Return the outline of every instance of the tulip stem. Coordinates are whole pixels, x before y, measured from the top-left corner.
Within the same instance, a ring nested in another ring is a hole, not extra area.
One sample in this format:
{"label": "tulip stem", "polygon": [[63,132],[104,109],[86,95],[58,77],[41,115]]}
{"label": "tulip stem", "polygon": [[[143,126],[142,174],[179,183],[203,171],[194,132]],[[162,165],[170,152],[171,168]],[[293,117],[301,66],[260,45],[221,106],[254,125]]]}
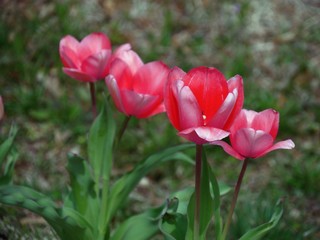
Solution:
{"label": "tulip stem", "polygon": [[94,118],[96,118],[97,114],[96,100],[95,87],[94,82],[90,82],[89,84],[90,88],[91,99],[92,105],[92,113]]}
{"label": "tulip stem", "polygon": [[196,147],[196,157],[195,176],[195,200],[194,219],[194,240],[198,240],[199,239],[200,231],[199,227],[200,225],[200,201],[201,193],[200,188],[201,184],[201,180],[202,160],[202,146],[201,144],[197,144]]}
{"label": "tulip stem", "polygon": [[245,159],[243,162],[242,168],[237,181],[234,192],[230,208],[229,212],[225,226],[223,230],[222,239],[225,240],[227,236],[228,231],[232,220],[232,218],[236,204],[239,192],[242,182],[247,166],[248,162],[248,159]]}
{"label": "tulip stem", "polygon": [[119,131],[116,143],[116,145],[120,143],[122,137],[126,129],[131,118],[131,115],[128,116],[127,115],[123,122],[120,130]]}

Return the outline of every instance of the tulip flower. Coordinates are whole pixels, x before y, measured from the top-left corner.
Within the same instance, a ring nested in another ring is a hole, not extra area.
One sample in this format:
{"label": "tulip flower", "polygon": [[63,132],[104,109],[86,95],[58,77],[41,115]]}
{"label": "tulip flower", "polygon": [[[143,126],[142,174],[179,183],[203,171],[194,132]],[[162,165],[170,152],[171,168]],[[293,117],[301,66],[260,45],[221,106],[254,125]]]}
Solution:
{"label": "tulip flower", "polygon": [[254,111],[242,109],[230,128],[230,134],[229,136],[231,145],[223,141],[219,140],[211,143],[212,144],[221,146],[228,154],[240,160],[244,160],[235,188],[228,216],[224,228],[223,227],[222,239],[226,239],[231,221],[244,175],[247,167],[248,161],[251,158],[258,158],[263,156],[269,152],[278,149],[292,149],[295,145],[291,139],[274,143],[276,137],[278,132],[279,124],[279,113],[272,109],[268,109],[258,113]]}
{"label": "tulip flower", "polygon": [[168,117],[175,128],[179,131],[179,135],[197,144],[202,144],[222,139],[229,135],[228,130],[237,114],[239,113],[242,107],[244,98],[243,87],[243,82],[241,76],[237,75],[227,81],[222,73],[215,68],[199,67],[193,69],[186,73],[176,66],[170,72],[168,76],[168,80],[165,91],[165,105]]}
{"label": "tulip flower", "polygon": [[1,95],[0,98],[0,120],[1,120],[4,114],[4,109]]}
{"label": "tulip flower", "polygon": [[230,137],[229,135],[231,146],[225,142],[221,141],[217,141],[212,144],[221,146],[227,153],[236,158],[240,160],[244,160],[246,158],[258,158],[263,156],[269,152],[278,149],[291,149],[295,146],[292,140],[287,140],[274,143],[278,131],[279,125],[279,113],[272,109],[268,109],[258,113],[251,110],[247,110],[243,109],[237,117],[234,122],[230,129]]}
{"label": "tulip flower", "polygon": [[103,79],[107,76],[108,72],[108,68],[110,60],[111,54],[111,44],[108,38],[105,34],[101,33],[92,33],[87,36],[80,42],[72,36],[68,35],[61,39],[59,49],[60,55],[63,65],[63,70],[66,74],[75,79],[80,81],[87,82],[94,82]]}
{"label": "tulip flower", "polygon": [[165,111],[163,100],[163,91],[169,70],[169,69],[165,64],[160,61],[151,62],[144,64],[138,55],[131,48],[130,44],[124,44],[117,49],[112,57],[112,62],[110,68],[110,75],[106,77],[105,81],[114,102],[118,110],[128,116],[134,116],[138,118],[146,118]]}

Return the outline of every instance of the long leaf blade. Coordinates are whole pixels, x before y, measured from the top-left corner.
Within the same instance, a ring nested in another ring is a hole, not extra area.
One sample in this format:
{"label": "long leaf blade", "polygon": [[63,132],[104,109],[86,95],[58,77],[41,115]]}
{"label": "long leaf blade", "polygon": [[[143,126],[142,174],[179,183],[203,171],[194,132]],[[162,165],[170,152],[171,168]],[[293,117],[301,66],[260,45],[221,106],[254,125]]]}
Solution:
{"label": "long leaf blade", "polygon": [[144,176],[151,170],[163,163],[174,160],[182,160],[190,163],[194,163],[189,157],[178,151],[184,150],[194,145],[190,144],[184,144],[186,145],[181,145],[169,148],[157,153],[150,156],[143,161],[139,164],[130,172],[122,177],[116,182],[112,188],[110,193],[109,204],[109,209],[112,209],[109,213],[108,220],[109,221],[117,210],[121,207],[127,198],[130,193],[135,187],[139,182],[143,176]]}
{"label": "long leaf blade", "polygon": [[78,214],[64,214],[63,209],[57,207],[54,201],[45,195],[27,187],[14,185],[5,185],[0,187],[0,202],[9,205],[24,208],[29,210],[44,218],[51,226],[54,229],[61,239],[89,239],[92,235],[90,231],[92,227]]}
{"label": "long leaf blade", "polygon": [[69,206],[80,213],[82,215],[89,221],[94,224],[96,222],[99,211],[99,200],[94,190],[94,182],[91,175],[91,170],[89,165],[87,161],[79,156],[72,154],[68,154],[68,162],[67,169],[69,173],[70,179],[70,186],[71,188],[68,197],[65,201],[65,206]]}
{"label": "long leaf blade", "polygon": [[281,200],[279,200],[276,205],[275,211],[274,212],[269,222],[263,224],[255,228],[250,230],[239,239],[240,240],[257,240],[262,239],[262,237],[276,226],[281,218],[283,214],[283,201]]}
{"label": "long leaf blade", "polygon": [[[222,183],[218,183],[218,182],[210,166],[205,159],[205,163],[207,166],[209,178],[211,185],[211,189],[213,193],[213,211],[215,230],[216,239],[220,239],[222,232],[222,220],[220,212],[220,196],[225,194],[231,190],[231,188]],[[206,156],[203,157],[206,159]]]}
{"label": "long leaf blade", "polygon": [[92,166],[94,174],[94,179],[96,184],[99,184],[100,178],[109,179],[112,165],[112,158],[114,138],[115,138],[116,126],[115,121],[112,116],[112,111],[106,99],[105,104],[100,113],[94,122],[91,128],[89,133],[88,146],[88,154],[90,163]]}
{"label": "long leaf blade", "polygon": [[[207,230],[214,212],[213,197],[210,192],[212,192],[210,182],[210,167],[207,162],[206,155],[203,148],[202,160],[201,181],[200,187],[201,185],[200,192],[201,196],[200,197],[200,217],[199,232],[200,236],[199,236],[201,240],[205,240]],[[188,227],[187,232],[186,239],[194,239],[194,218],[195,198],[195,194],[193,194],[190,200],[188,208]]]}
{"label": "long leaf blade", "polygon": [[155,234],[159,232],[158,224],[163,210],[164,206],[160,206],[162,207],[154,208],[150,209],[143,213],[138,215],[131,217],[121,224],[113,234],[109,240],[147,240],[151,239]]}
{"label": "long leaf blade", "polygon": [[13,142],[18,130],[16,126],[14,125],[10,128],[9,136],[0,146],[0,169],[2,165],[13,144]]}

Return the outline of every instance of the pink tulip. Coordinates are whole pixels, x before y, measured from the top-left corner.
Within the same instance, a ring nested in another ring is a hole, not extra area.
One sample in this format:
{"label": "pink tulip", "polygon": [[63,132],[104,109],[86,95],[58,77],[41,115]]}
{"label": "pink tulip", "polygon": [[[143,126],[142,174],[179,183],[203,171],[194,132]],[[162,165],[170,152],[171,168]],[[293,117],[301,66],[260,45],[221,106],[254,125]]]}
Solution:
{"label": "pink tulip", "polygon": [[222,139],[229,135],[228,130],[236,116],[242,108],[244,98],[242,77],[238,75],[227,81],[221,72],[214,68],[202,67],[198,67],[191,70],[187,73],[183,72],[180,68],[176,67],[171,70],[169,74],[165,92],[165,105],[168,117],[175,128],[179,131],[179,135],[197,144],[202,144]]}
{"label": "pink tulip", "polygon": [[169,68],[163,63],[159,61],[156,61],[145,64],[135,52],[131,50],[130,44],[124,44],[117,49],[112,57],[112,62],[110,68],[110,75],[104,79],[115,104],[119,111],[122,112],[128,116],[134,116],[138,118],[146,118],[165,111],[163,100],[163,91],[169,70]]}
{"label": "pink tulip", "polygon": [[272,109],[268,109],[258,113],[254,111],[248,110],[243,109],[237,117],[234,122],[230,129],[230,140],[231,146],[223,141],[217,141],[212,144],[221,146],[227,153],[236,158],[240,160],[244,160],[246,158],[258,158],[263,156],[269,152],[278,149],[292,149],[295,145],[292,140],[287,140],[274,143],[278,131],[279,125],[279,113]]}
{"label": "pink tulip", "polygon": [[104,79],[107,75],[110,61],[111,53],[111,44],[108,38],[105,34],[101,33],[92,33],[87,36],[80,42],[72,36],[68,35],[61,39],[59,49],[60,55],[63,65],[63,70],[66,74],[75,79],[80,81],[87,82],[94,82],[98,80]]}
{"label": "pink tulip", "polygon": [[0,121],[3,117],[4,113],[4,110],[2,98],[0,95]]}

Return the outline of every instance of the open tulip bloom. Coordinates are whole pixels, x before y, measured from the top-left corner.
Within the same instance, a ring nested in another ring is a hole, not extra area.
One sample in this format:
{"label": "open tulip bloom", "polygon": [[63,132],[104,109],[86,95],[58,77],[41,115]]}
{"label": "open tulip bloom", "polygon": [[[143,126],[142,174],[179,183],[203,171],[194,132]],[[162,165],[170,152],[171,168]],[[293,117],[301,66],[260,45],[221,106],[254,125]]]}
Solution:
{"label": "open tulip bloom", "polygon": [[102,33],[92,33],[87,36],[80,42],[72,36],[68,35],[61,39],[59,49],[60,55],[63,65],[63,70],[66,74],[75,79],[80,81],[87,82],[94,82],[99,80],[103,80],[108,73],[108,67],[112,51],[111,48],[111,44],[108,37]]}
{"label": "open tulip bloom", "polygon": [[228,231],[236,204],[242,181],[247,167],[248,161],[251,158],[258,158],[263,156],[269,152],[278,149],[292,149],[295,145],[291,139],[274,143],[276,137],[278,132],[279,124],[279,113],[272,109],[268,109],[258,113],[251,110],[242,109],[230,128],[230,134],[229,136],[231,145],[223,141],[219,140],[211,143],[212,144],[221,146],[230,155],[240,160],[244,160],[241,171],[238,177],[237,183],[235,187],[232,201],[230,209],[222,235],[222,239],[226,239]]}
{"label": "open tulip bloom", "polygon": [[279,124],[279,113],[274,110],[270,109],[265,110],[259,113],[251,110],[247,110],[243,109],[237,117],[234,122],[230,129],[230,134],[229,136],[231,145],[223,141],[217,141],[212,144],[221,146],[227,153],[236,158],[240,160],[244,160],[246,158],[258,158],[263,156],[269,152],[278,149],[291,149],[295,146],[292,140],[287,140],[274,143],[276,137],[278,132]]}
{"label": "open tulip bloom", "polygon": [[118,110],[128,116],[134,116],[138,118],[146,118],[165,111],[163,100],[163,91],[169,70],[169,69],[165,64],[160,61],[149,62],[145,64],[135,52],[131,50],[129,43],[121,46],[115,51],[110,68],[110,75],[105,80],[107,86]]}
{"label": "open tulip bloom", "polygon": [[112,53],[110,40],[105,34],[98,32],[95,33],[92,33],[87,36],[80,42],[72,36],[68,35],[61,39],[59,47],[60,58],[61,58],[63,65],[63,71],[69,76],[77,80],[84,82],[88,82],[90,87],[90,91],[92,104],[92,112],[95,117],[97,113],[96,107],[96,103],[95,88],[94,83],[99,80],[103,80],[107,76],[109,69]]}
{"label": "open tulip bloom", "polygon": [[165,104],[168,117],[175,128],[179,131],[179,135],[197,144],[203,144],[224,138],[229,135],[228,129],[231,125],[234,119],[241,109],[243,104],[244,97],[243,88],[243,82],[241,76],[237,75],[227,81],[222,73],[215,68],[199,67],[193,69],[186,73],[176,66],[171,70],[169,74],[165,92]]}

